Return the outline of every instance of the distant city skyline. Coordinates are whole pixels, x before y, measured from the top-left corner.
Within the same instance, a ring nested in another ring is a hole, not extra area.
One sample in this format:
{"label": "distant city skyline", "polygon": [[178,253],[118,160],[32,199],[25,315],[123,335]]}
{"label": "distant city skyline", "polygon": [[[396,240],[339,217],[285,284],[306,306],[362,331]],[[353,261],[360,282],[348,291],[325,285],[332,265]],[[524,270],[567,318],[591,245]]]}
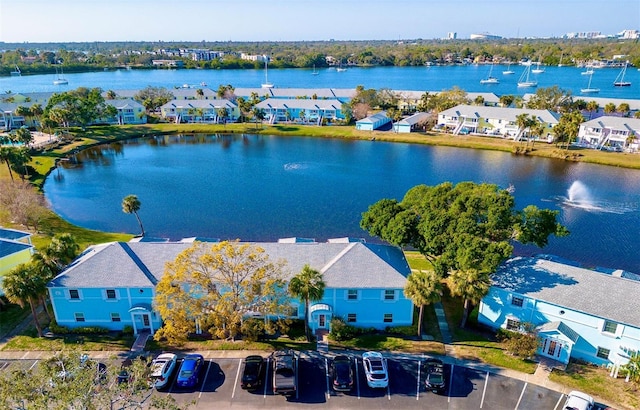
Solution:
{"label": "distant city skyline", "polygon": [[448,32],[456,32],[458,39],[468,39],[473,33],[488,33],[506,38],[559,37],[571,32],[600,32],[605,35],[612,35],[627,29],[640,29],[640,1],[636,0],[406,0],[328,0],[320,1],[298,0],[240,0],[223,2],[212,0],[22,0],[16,1],[0,0],[0,41],[11,43],[33,42],[154,41],[290,41],[333,40],[382,40],[446,38]]}

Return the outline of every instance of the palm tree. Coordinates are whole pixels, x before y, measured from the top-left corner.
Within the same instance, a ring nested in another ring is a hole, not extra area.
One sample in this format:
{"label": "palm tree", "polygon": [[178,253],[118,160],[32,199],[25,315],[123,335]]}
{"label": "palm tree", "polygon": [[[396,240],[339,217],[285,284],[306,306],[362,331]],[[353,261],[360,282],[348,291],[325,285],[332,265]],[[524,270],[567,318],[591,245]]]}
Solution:
{"label": "palm tree", "polygon": [[474,269],[466,271],[456,270],[447,279],[447,284],[452,295],[462,297],[464,301],[464,305],[463,314],[460,327],[465,328],[469,314],[475,304],[476,306],[488,292],[491,285],[491,281],[488,274]]}
{"label": "palm tree", "polygon": [[108,90],[106,93],[106,99],[108,100],[112,100],[116,99],[117,95],[115,91],[111,90]]}
{"label": "palm tree", "polygon": [[136,217],[140,226],[141,232],[141,236],[145,236],[145,232],[140,218],[138,213],[139,209],[140,211],[141,203],[136,195],[128,195],[123,199],[122,204],[122,208],[123,212],[128,214],[133,213]]}
{"label": "palm tree", "polygon": [[48,246],[42,252],[42,260],[56,273],[60,272],[62,268],[74,260],[77,255],[80,248],[75,239],[70,233],[62,233],[54,236]]}
{"label": "palm tree", "polygon": [[586,106],[587,112],[588,110],[590,114],[589,119],[591,119],[594,112],[597,112],[599,108],[599,104],[595,101],[591,100],[593,101],[589,101]]}
{"label": "palm tree", "polygon": [[541,137],[545,130],[545,124],[539,120],[535,117],[532,117],[531,122],[529,126],[530,130],[530,135],[532,143],[532,149],[535,143],[535,139],[534,136],[538,138],[538,139]]}
{"label": "palm tree", "polygon": [[321,300],[324,294],[324,290],[326,285],[320,272],[313,269],[308,264],[303,267],[302,271],[291,279],[289,283],[289,291],[292,296],[305,301],[305,333],[307,341],[311,341],[309,325],[309,305],[311,301],[315,302]]}
{"label": "palm tree", "polygon": [[15,150],[13,147],[5,146],[0,146],[0,161],[5,162],[7,166],[10,175],[11,181],[15,181],[14,180],[12,172],[11,165],[15,152]]}
{"label": "palm tree", "polygon": [[410,274],[407,279],[407,284],[404,290],[405,296],[410,299],[417,306],[419,306],[419,315],[417,332],[419,338],[422,334],[422,327],[424,306],[439,301],[442,295],[442,277],[434,271],[424,271],[420,270]]}
{"label": "palm tree", "polygon": [[616,111],[616,107],[614,103],[609,103],[605,105],[604,109],[604,113],[607,114],[611,114],[615,112]]}
{"label": "palm tree", "polygon": [[30,306],[34,321],[39,337],[42,337],[42,329],[37,314],[35,306],[40,296],[46,292],[46,282],[34,270],[31,264],[21,264],[5,275],[3,283],[5,294],[9,301],[23,307],[28,303]]}
{"label": "palm tree", "polygon": [[518,131],[516,137],[516,138],[520,138],[520,135],[524,133],[531,123],[531,119],[530,119],[528,114],[524,113],[516,116],[516,124],[518,127]]}

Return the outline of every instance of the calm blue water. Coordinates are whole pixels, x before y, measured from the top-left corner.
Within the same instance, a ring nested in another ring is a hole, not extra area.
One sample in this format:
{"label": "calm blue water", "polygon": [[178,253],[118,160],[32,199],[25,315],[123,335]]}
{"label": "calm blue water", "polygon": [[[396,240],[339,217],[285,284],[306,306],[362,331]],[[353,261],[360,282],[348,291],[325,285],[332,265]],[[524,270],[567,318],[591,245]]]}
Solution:
{"label": "calm blue water", "polygon": [[[367,237],[359,227],[361,213],[380,198],[401,198],[408,189],[418,184],[434,185],[446,181],[458,182],[468,180],[493,183],[503,187],[513,184],[518,209],[530,204],[561,211],[561,221],[573,232],[569,237],[556,239],[543,251],[594,266],[605,266],[640,272],[640,260],[637,243],[640,233],[640,171],[538,158],[522,157],[500,152],[379,142],[247,135],[227,136],[178,136],[133,140],[87,150],[75,156],[75,162],[52,172],[45,184],[45,194],[54,211],[73,223],[92,229],[136,233],[140,232],[135,217],[121,212],[121,201],[127,194],[137,194],[142,203],[140,215],[149,236],[177,238],[193,236],[263,241],[292,236],[309,237],[319,240],[344,236]],[[516,252],[523,254],[540,253],[539,248],[519,247]]]}
{"label": "calm blue water", "polygon": [[[269,81],[281,88],[354,88],[359,85],[369,88],[380,89],[438,91],[449,89],[456,86],[466,91],[518,95],[535,92],[536,88],[517,88],[517,81],[525,67],[512,65],[513,75],[503,76],[502,72],[507,66],[494,66],[493,75],[501,81],[496,85],[483,85],[478,82],[489,75],[490,66],[466,66],[350,68],[342,73],[333,69],[321,69],[319,75],[313,76],[310,69],[269,69]],[[124,70],[75,74],[64,74],[70,84],[61,86],[53,85],[54,74],[44,75],[0,78],[0,90],[16,92],[65,91],[81,87],[99,87],[105,90],[132,89],[141,89],[147,86],[155,86],[171,88],[188,84],[198,88],[203,81],[214,90],[221,84],[230,84],[236,87],[259,87],[264,81],[264,70],[183,70]],[[614,87],[613,83],[620,69],[596,69],[590,88],[601,88],[600,93],[582,97],[587,98],[595,96],[601,97],[640,99],[640,72],[635,68],[628,68],[624,79],[632,82],[632,87]],[[571,91],[573,95],[580,96],[580,88],[586,88],[589,78],[580,74],[584,69],[572,67],[546,67],[546,73],[531,76],[539,81],[539,88],[557,85],[564,90]]]}

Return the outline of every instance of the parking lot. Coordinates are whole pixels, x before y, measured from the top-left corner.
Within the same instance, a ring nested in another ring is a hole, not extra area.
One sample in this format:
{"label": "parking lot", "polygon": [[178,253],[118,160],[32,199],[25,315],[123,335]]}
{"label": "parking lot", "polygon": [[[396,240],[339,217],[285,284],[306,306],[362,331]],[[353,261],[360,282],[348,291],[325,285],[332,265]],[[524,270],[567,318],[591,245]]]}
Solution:
{"label": "parking lot", "polygon": [[[223,358],[207,357],[195,389],[182,389],[175,386],[175,373],[166,392],[151,391],[153,395],[171,395],[180,403],[196,402],[194,409],[225,408],[286,408],[316,407],[342,409],[370,409],[374,408],[421,409],[560,409],[565,396],[561,393],[515,379],[463,367],[448,365],[444,367],[447,384],[446,393],[436,395],[424,388],[426,358],[388,358],[389,384],[388,389],[372,389],[368,387],[360,355],[350,355],[354,360],[355,387],[348,393],[333,392],[328,367],[331,357],[315,352],[301,354],[299,361],[297,394],[290,397],[274,395],[272,391],[272,372],[269,360],[263,385],[258,391],[250,392],[239,388],[243,365],[241,358]],[[37,365],[38,359],[23,359],[0,362],[0,372],[15,366],[26,368]]]}

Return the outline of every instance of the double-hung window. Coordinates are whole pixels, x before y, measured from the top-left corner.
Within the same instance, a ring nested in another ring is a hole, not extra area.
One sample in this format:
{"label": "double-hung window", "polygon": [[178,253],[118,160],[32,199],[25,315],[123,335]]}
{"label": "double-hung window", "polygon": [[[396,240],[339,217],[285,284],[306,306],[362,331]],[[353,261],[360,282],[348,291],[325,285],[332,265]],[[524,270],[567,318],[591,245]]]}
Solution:
{"label": "double-hung window", "polygon": [[395,290],[391,289],[392,290],[385,290],[384,293],[384,300],[395,300]]}

